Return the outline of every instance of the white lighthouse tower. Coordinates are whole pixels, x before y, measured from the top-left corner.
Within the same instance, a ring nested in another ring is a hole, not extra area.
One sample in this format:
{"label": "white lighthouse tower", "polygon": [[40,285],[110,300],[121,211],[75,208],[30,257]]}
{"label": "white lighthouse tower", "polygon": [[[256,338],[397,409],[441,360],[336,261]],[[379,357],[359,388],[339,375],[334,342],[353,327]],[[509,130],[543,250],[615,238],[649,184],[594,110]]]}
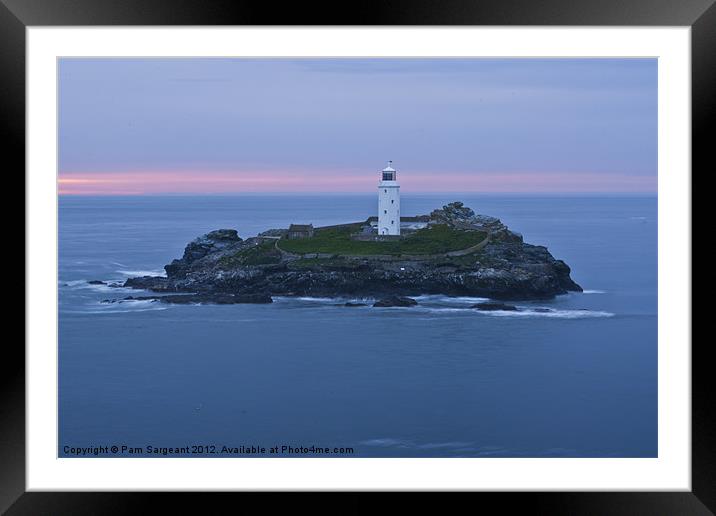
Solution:
{"label": "white lighthouse tower", "polygon": [[382,170],[382,175],[378,187],[378,235],[400,235],[400,206],[399,185],[397,181],[397,172],[392,166],[392,161],[389,161],[387,167]]}

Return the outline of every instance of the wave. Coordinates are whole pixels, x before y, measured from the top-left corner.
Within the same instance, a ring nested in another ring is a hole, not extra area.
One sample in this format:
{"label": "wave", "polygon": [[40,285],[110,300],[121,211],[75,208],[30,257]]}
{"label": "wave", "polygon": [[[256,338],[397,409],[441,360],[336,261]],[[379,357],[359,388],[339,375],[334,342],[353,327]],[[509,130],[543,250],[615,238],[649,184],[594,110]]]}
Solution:
{"label": "wave", "polygon": [[[73,290],[89,290],[101,293],[119,293],[136,292],[136,290],[130,288],[110,286],[107,284],[91,284],[85,279],[80,280],[62,281],[58,282],[61,287],[68,287]],[[123,280],[104,280],[108,283],[123,283]]]}
{"label": "wave", "polygon": [[62,281],[58,282],[63,286],[75,287],[78,286],[90,286],[87,282],[87,280],[81,279],[83,280]]}
{"label": "wave", "polygon": [[497,446],[486,446],[478,447],[474,442],[464,441],[431,442],[421,443],[412,440],[396,438],[378,438],[358,442],[359,445],[372,447],[385,448],[407,448],[419,450],[442,450],[456,452],[470,452],[487,455],[498,454],[503,454],[507,452],[505,448]]}
{"label": "wave", "polygon": [[166,277],[166,270],[117,270],[116,272],[129,277],[155,276]]}
{"label": "wave", "polygon": [[114,305],[119,304],[137,307],[146,306],[152,305],[158,303],[159,301],[152,299],[144,300],[146,299],[128,299],[124,300],[119,300],[114,303],[99,303],[103,306],[110,306]]}
{"label": "wave", "polygon": [[103,314],[124,313],[146,312],[149,311],[158,311],[167,310],[168,308],[166,305],[161,307],[157,307],[141,309],[116,310],[87,311],[81,313]]}
{"label": "wave", "polygon": [[[323,303],[332,304],[349,302],[360,303],[373,303],[382,297],[352,297],[348,296],[326,297],[320,297],[302,296],[298,297],[288,296],[273,296],[274,301],[280,301],[284,302],[299,301],[315,303]],[[488,301],[488,298],[463,296],[455,297],[440,295],[421,295],[419,296],[406,296],[415,299],[418,303],[449,304],[449,305],[460,304],[478,303]]]}
{"label": "wave", "polygon": [[168,305],[145,307],[132,307],[128,306],[124,303],[120,304],[115,304],[99,307],[95,306],[82,310],[61,310],[61,313],[71,314],[96,315],[122,313],[132,313],[154,311],[161,311],[169,309]]}
{"label": "wave", "polygon": [[[613,317],[617,314],[608,311],[579,309],[562,309],[529,305],[516,305],[518,310],[504,310],[484,311],[470,307],[476,302],[485,301],[485,298],[467,297],[453,297],[433,295],[415,296],[421,304],[411,307],[388,307],[375,310],[375,314],[411,314],[420,315],[431,314],[447,316],[454,315],[500,317],[566,319],[605,318]],[[339,307],[347,303],[364,303],[368,309],[376,299],[372,298],[338,297],[311,297],[273,296],[274,303],[293,305],[294,307],[309,306]],[[159,302],[152,300],[119,300],[115,303],[98,303],[93,312],[100,313],[113,313],[119,305],[123,307],[123,312],[147,309],[167,309],[166,304],[160,308],[155,306]],[[119,287],[109,287],[105,285],[88,285],[84,279],[65,283],[78,288],[91,288],[104,292],[136,291],[133,289],[126,289]]]}
{"label": "wave", "polygon": [[93,314],[104,314],[127,313],[143,312],[152,311],[159,311],[166,310],[169,308],[165,306],[161,307],[141,309],[117,310],[95,310],[77,311],[71,312],[69,311],[64,313],[70,313]]}
{"label": "wave", "polygon": [[468,306],[458,307],[446,307],[418,305],[419,306],[407,307],[395,307],[381,308],[381,310],[404,310],[408,308],[413,312],[420,313],[451,314],[449,313],[467,313],[476,312],[476,310]]}
{"label": "wave", "polygon": [[341,298],[337,298],[317,297],[297,297],[299,298],[294,298],[300,301],[315,302],[336,302],[341,300]]}
{"label": "wave", "polygon": [[[420,305],[409,307],[386,307],[375,311],[379,313],[422,314],[439,314],[443,315],[472,314],[481,316],[567,319],[602,318],[616,316],[612,312],[581,309],[561,309],[531,305],[517,305],[517,310],[507,310],[483,311],[471,307],[472,304],[488,301],[488,298],[468,297],[453,297],[438,295],[423,295],[412,297],[418,301]],[[319,305],[336,307],[348,302],[353,303],[363,303],[370,307],[376,298],[324,297],[308,297],[274,296],[274,302],[307,306],[307,302],[314,306]]]}
{"label": "wave", "polygon": [[451,297],[453,296],[437,295],[421,295],[421,296],[412,297],[420,302],[453,303],[477,303],[484,302],[489,300],[489,298],[479,297],[459,296]]}
{"label": "wave", "polygon": [[541,317],[548,318],[571,319],[593,318],[614,317],[614,313],[602,311],[578,310],[552,310],[547,312],[526,310],[520,310],[516,311],[484,311],[479,313],[491,316],[504,317]]}
{"label": "wave", "polygon": [[462,442],[456,441],[454,442],[429,443],[418,445],[417,444],[417,448],[422,449],[444,449],[457,448],[463,450],[471,450],[470,446],[474,444],[473,442]]}
{"label": "wave", "polygon": [[[415,307],[408,307],[412,313],[426,313],[447,315],[451,313],[455,314],[462,313],[469,313],[481,316],[506,317],[541,318],[570,319],[613,317],[614,313],[602,311],[578,310],[570,310],[548,309],[549,311],[538,310],[531,308],[518,307],[518,310],[506,310],[484,311],[468,307],[440,307],[419,306]],[[390,308],[381,310],[390,310]],[[407,307],[401,310],[407,310]]]}
{"label": "wave", "polygon": [[383,447],[404,447],[413,446],[412,442],[406,440],[393,438],[380,438],[376,439],[372,439],[363,441],[361,441],[357,444],[368,446]]}
{"label": "wave", "polygon": [[280,302],[287,303],[296,302],[321,303],[332,306],[338,304],[343,304],[348,302],[355,303],[364,303],[366,304],[375,302],[375,298],[336,297],[312,297],[304,296],[300,297],[284,296],[272,296],[274,302]]}
{"label": "wave", "polygon": [[62,310],[62,313],[89,314],[103,314],[126,313],[165,310],[171,306],[152,300],[120,300],[110,303],[94,302],[85,309],[81,310]]}
{"label": "wave", "polygon": [[607,292],[603,290],[602,290],[583,290],[582,293],[585,294],[603,294]]}

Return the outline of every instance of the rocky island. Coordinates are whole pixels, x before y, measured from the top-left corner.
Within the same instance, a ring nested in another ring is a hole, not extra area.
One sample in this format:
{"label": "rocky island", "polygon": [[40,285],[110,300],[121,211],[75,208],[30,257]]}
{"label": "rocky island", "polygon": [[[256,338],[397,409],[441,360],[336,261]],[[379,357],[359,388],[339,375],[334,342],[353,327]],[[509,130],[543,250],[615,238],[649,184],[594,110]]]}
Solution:
{"label": "rocky island", "polygon": [[[220,229],[201,236],[187,245],[182,257],[165,266],[166,276],[145,276],[127,279],[123,287],[149,290],[156,294],[131,299],[154,299],[174,303],[271,303],[271,296],[370,297],[389,300],[427,294],[485,297],[500,300],[547,299],[566,292],[583,290],[570,278],[570,268],[566,263],[553,257],[546,247],[525,243],[521,235],[508,229],[499,219],[475,213],[460,202],[453,202],[424,216],[400,218],[405,228],[400,236],[376,235],[374,217],[362,222],[315,228],[303,236],[287,229],[273,229],[243,240],[234,229]],[[403,306],[410,306],[410,302],[402,301]]]}

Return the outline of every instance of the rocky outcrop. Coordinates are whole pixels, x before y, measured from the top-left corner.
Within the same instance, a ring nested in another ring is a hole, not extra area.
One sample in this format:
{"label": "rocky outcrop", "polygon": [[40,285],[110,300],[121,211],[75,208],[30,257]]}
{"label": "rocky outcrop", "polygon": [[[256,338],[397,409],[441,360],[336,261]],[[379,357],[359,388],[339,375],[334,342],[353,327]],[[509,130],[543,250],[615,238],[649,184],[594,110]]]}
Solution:
{"label": "rocky outcrop", "polygon": [[274,302],[270,295],[264,293],[252,294],[207,293],[201,293],[199,294],[173,294],[157,296],[140,296],[136,297],[130,296],[123,299],[126,300],[154,300],[166,303],[181,304],[198,304],[202,303],[221,304],[266,304]]}
{"label": "rocky outcrop", "polygon": [[277,238],[283,237],[287,235],[288,231],[287,229],[270,229],[265,231],[258,234],[257,236],[262,237],[279,237]]}
{"label": "rocky outcrop", "polygon": [[[165,266],[167,277],[146,276],[128,279],[123,286],[163,293],[191,293],[203,302],[214,299],[218,302],[235,302],[236,296],[254,295],[372,297],[378,299],[435,294],[484,297],[501,300],[546,299],[571,291],[581,291],[581,287],[571,279],[569,265],[551,255],[546,247],[524,243],[521,235],[512,231],[496,218],[477,214],[458,201],[433,211],[428,218],[436,223],[467,231],[479,230],[488,233],[489,241],[473,253],[457,256],[443,255],[420,259],[397,255],[388,260],[369,256],[345,256],[322,253],[300,255],[282,252],[276,244],[286,230],[273,229],[251,238],[241,239],[235,230],[217,230],[198,238],[187,245],[182,257]],[[172,298],[164,296],[164,302],[175,302]]]}
{"label": "rocky outcrop", "polygon": [[486,215],[475,214],[473,210],[467,207],[461,202],[454,202],[443,206],[442,209],[435,210],[430,214],[430,218],[439,223],[445,223],[453,227],[468,230],[473,229],[487,231],[493,240],[498,241],[520,243],[523,241],[522,235],[510,230],[497,218]]}
{"label": "rocky outcrop", "polygon": [[409,307],[418,305],[417,301],[411,298],[407,297],[392,296],[387,298],[376,301],[373,305],[373,307]]}
{"label": "rocky outcrop", "polygon": [[517,311],[517,306],[496,302],[483,302],[471,306],[471,307],[481,311]]}
{"label": "rocky outcrop", "polygon": [[219,229],[206,234],[194,240],[186,246],[183,257],[179,260],[175,259],[169,264],[164,267],[168,276],[177,277],[186,275],[191,269],[192,264],[210,254],[216,253],[231,247],[243,241],[238,235],[237,231],[232,229]]}

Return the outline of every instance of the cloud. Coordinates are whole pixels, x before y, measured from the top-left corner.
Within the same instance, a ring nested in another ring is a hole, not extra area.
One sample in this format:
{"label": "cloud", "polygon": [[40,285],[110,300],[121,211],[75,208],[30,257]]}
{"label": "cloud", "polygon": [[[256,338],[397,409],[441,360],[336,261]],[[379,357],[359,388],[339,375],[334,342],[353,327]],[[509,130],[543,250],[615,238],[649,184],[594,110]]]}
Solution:
{"label": "cloud", "polygon": [[[85,173],[94,177],[140,170],[150,174],[171,170],[234,175],[249,174],[245,181],[225,178],[231,185],[259,188],[256,171],[304,171],[326,188],[335,183],[335,170],[368,173],[390,158],[406,171],[451,171],[465,174],[521,172],[543,177],[524,184],[545,184],[546,174],[564,174],[565,181],[549,183],[556,189],[579,183],[597,189],[606,189],[588,176],[597,172],[619,176],[649,177],[655,182],[657,167],[657,62],[653,59],[337,59],[238,58],[234,59],[68,59],[59,60],[59,167],[61,175]],[[467,185],[485,180],[477,177],[464,179]],[[623,188],[634,188],[624,179]]]}
{"label": "cloud", "polygon": [[[367,174],[361,171],[334,171],[330,174],[321,175],[318,180],[312,171],[251,171],[243,170],[216,172],[162,171],[99,173],[63,173],[59,180],[59,190],[62,195],[88,195],[211,194],[224,193],[229,194],[263,192],[284,193],[288,192],[313,193],[341,192],[346,193],[372,193],[377,189],[378,172]],[[597,173],[582,174],[525,172],[517,173],[503,173],[435,172],[424,171],[414,174],[403,173],[399,178],[403,194],[448,192],[521,193],[557,192],[565,193],[604,192],[656,192],[657,186],[655,177]]]}

